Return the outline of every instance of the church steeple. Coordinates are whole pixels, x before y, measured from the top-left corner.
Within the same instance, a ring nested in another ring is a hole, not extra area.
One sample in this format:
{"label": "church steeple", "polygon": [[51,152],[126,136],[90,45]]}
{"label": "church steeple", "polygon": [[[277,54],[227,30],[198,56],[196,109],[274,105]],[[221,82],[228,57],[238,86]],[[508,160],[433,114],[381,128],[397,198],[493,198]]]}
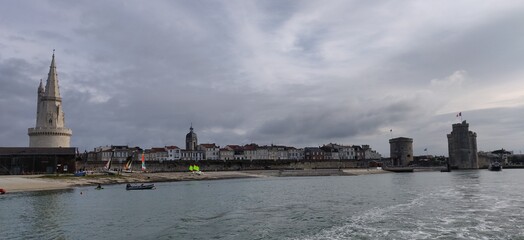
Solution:
{"label": "church steeple", "polygon": [[191,151],[193,151],[197,150],[198,141],[197,140],[197,135],[193,131],[192,122],[190,126],[190,131],[186,136],[186,150]]}

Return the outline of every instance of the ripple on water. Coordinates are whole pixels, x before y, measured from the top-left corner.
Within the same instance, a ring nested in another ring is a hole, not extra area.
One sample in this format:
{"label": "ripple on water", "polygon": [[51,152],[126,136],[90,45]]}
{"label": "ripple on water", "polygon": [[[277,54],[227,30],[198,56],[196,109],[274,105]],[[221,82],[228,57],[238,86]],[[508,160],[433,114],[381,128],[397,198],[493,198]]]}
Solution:
{"label": "ripple on water", "polygon": [[[357,177],[277,178],[269,180],[260,179],[186,183],[160,183],[156,191],[127,193],[122,186],[107,186],[103,192],[81,187],[78,191],[45,194],[24,194],[0,199],[0,226],[10,239],[140,239],[335,239],[519,239],[524,233],[520,226],[524,220],[524,187],[519,184],[524,181],[521,173],[508,171],[496,178],[479,171],[445,173],[416,173],[404,175],[390,174]],[[501,183],[508,182],[511,187],[496,187]]]}
{"label": "ripple on water", "polygon": [[434,192],[421,194],[408,202],[384,207],[377,207],[360,212],[348,219],[345,224],[327,229],[316,234],[296,239],[308,239],[312,240],[323,239],[446,239],[453,238],[476,239],[514,239],[522,235],[523,231],[513,225],[524,220],[522,214],[513,212],[522,206],[522,202],[517,202],[513,199],[500,199],[500,197],[482,193],[465,195],[461,192],[453,189],[442,189]]}

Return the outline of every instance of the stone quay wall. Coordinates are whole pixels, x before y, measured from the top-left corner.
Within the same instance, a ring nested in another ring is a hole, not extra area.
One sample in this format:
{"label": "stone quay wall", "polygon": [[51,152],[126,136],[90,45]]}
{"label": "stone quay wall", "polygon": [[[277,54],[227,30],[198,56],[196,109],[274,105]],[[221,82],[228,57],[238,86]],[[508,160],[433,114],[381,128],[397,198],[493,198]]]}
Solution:
{"label": "stone quay wall", "polygon": [[[197,161],[177,160],[175,161],[146,161],[146,168],[148,172],[188,172],[190,165],[198,165],[201,171],[232,171],[255,170],[288,170],[331,169],[358,168],[365,168],[369,166],[369,160],[225,160],[201,160]],[[106,162],[98,161],[84,162],[78,161],[76,164],[76,169],[84,169],[89,171],[102,172]],[[134,161],[132,165],[132,171],[141,171],[141,161]],[[113,162],[111,168],[118,170],[123,168],[124,162]]]}

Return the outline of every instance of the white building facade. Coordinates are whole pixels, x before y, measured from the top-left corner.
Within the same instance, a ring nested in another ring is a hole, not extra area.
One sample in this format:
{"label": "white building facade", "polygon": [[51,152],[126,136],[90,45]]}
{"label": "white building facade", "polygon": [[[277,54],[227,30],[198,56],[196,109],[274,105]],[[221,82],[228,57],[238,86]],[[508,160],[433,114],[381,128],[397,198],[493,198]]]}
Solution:
{"label": "white building facade", "polygon": [[176,146],[166,146],[165,149],[167,153],[167,157],[166,159],[167,161],[171,161],[180,160],[181,158],[181,149]]}
{"label": "white building facade", "polygon": [[204,159],[207,160],[219,160],[220,158],[220,147],[218,146],[214,143],[210,144],[200,144],[198,147],[199,150],[204,152]]}

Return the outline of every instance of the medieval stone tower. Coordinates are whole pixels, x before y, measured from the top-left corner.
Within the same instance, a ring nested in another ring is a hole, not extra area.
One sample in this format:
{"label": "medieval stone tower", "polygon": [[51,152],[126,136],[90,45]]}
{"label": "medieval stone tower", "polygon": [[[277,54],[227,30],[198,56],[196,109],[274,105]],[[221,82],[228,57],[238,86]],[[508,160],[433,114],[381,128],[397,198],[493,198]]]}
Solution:
{"label": "medieval stone tower", "polygon": [[191,123],[190,131],[186,136],[186,150],[191,151],[196,151],[197,149],[197,137],[196,133],[193,132],[193,128]]}
{"label": "medieval stone tower", "polygon": [[390,157],[392,161],[393,166],[408,166],[409,162],[413,161],[413,138],[400,137],[398,138],[391,139],[389,140],[390,146]]}
{"label": "medieval stone tower", "polygon": [[62,106],[62,99],[60,96],[57,73],[55,61],[54,51],[45,88],[44,90],[41,80],[38,90],[37,105],[37,112],[36,127],[27,129],[30,140],[29,147],[70,147],[70,139],[72,135],[72,130],[65,127],[65,121]]}
{"label": "medieval stone tower", "polygon": [[457,123],[452,125],[452,132],[447,135],[448,140],[449,162],[451,168],[458,169],[478,169],[478,157],[477,150],[476,133],[469,131],[469,124],[464,121],[461,123]]}

